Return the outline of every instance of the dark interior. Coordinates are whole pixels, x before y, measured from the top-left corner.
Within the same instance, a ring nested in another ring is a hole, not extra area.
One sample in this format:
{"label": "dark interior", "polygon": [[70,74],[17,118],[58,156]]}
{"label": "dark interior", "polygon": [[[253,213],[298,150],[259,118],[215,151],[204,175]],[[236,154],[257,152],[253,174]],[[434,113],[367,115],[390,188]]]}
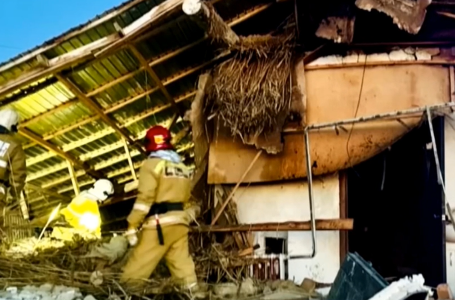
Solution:
{"label": "dark interior", "polygon": [[[390,148],[361,164],[348,170],[348,187],[347,191],[348,217],[354,219],[354,230],[349,233],[348,238],[349,251],[358,253],[374,267],[384,278],[389,279],[420,273],[424,276],[427,285],[434,286],[445,281],[445,230],[443,218],[444,211],[442,187],[438,184],[433,148],[426,148],[431,141],[428,124],[424,122],[420,127],[413,130]],[[444,154],[443,139],[444,133],[443,118],[438,118],[433,121],[439,157],[442,167]]]}

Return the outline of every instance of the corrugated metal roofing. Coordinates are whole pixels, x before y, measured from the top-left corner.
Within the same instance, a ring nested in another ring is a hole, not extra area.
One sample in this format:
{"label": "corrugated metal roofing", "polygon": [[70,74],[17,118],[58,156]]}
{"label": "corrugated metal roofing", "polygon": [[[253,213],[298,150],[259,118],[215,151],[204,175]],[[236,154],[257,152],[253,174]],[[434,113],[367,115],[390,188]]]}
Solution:
{"label": "corrugated metal roofing", "polygon": [[[85,105],[62,83],[51,75],[31,85],[13,93],[16,97],[5,100],[19,112],[23,121],[21,126],[31,131],[47,142],[58,147],[75,158],[89,164],[91,168],[120,183],[133,180],[122,138],[92,110]],[[156,124],[169,124],[176,112],[152,78],[129,49],[123,48],[105,57],[67,68],[60,73],[102,109],[118,126],[126,131],[133,140],[140,140],[149,127]],[[219,52],[214,44],[205,38],[204,31],[181,12],[181,17],[162,20],[161,26],[139,36],[133,44],[153,69],[169,93],[183,110],[189,109],[199,74],[214,63]],[[131,24],[164,0],[130,0],[98,17],[11,60],[0,65],[0,89],[17,78],[42,67],[35,58],[12,65],[23,57],[41,49],[42,55],[47,59],[52,59],[116,32],[114,22],[118,23],[122,28]],[[28,183],[60,193],[68,199],[74,195],[66,160],[33,141],[21,137],[24,141],[24,146],[27,157]],[[222,17],[227,21],[241,22],[255,17],[273,5],[275,1],[216,0],[216,7]],[[60,199],[30,189],[27,189],[32,214],[39,214],[51,209]],[[82,168],[74,166],[81,190],[94,181]],[[137,149],[129,146],[133,163],[137,170],[143,158]],[[191,136],[186,136],[177,144],[177,148],[191,152]],[[189,126],[180,118],[171,129],[175,135]],[[107,18],[116,11],[123,11],[119,15]],[[279,15],[276,22],[282,22],[283,16]],[[248,32],[249,25],[241,33]]]}

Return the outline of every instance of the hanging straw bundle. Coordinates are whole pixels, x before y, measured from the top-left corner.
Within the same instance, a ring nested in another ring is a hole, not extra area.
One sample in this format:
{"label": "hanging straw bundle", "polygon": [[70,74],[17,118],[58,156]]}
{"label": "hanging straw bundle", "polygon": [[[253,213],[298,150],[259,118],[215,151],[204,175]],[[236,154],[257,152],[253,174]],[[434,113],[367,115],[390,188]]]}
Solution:
{"label": "hanging straw bundle", "polygon": [[290,91],[290,80],[294,42],[294,33],[277,36],[270,35],[241,37],[239,42],[233,48],[236,52],[234,57],[222,63],[214,69],[213,84],[208,94],[208,98],[205,108],[218,113],[226,126],[230,127],[233,135],[238,134],[243,139],[249,136],[257,136],[264,132],[272,131],[276,126],[281,126],[281,120],[289,114],[291,102]]}

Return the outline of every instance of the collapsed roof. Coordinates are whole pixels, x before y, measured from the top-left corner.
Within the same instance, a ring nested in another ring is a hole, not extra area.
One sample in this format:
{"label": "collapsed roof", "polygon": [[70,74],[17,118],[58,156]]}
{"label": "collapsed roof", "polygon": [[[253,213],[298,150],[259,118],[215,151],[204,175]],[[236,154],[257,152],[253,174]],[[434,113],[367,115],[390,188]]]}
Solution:
{"label": "collapsed roof", "polygon": [[[120,186],[135,179],[135,171],[139,168],[144,157],[140,141],[149,127],[156,124],[165,125],[172,130],[178,152],[185,156],[187,163],[192,164],[192,144],[190,124],[183,118],[194,96],[197,79],[201,72],[228,58],[229,52],[220,52],[216,44],[209,40],[204,29],[182,11],[182,0],[131,0],[47,42],[0,65],[0,108],[12,106],[20,113],[22,120],[19,131],[26,152],[28,175],[26,193],[32,217],[48,213],[60,202],[67,203],[79,188],[84,189],[97,178],[108,177]],[[453,40],[454,15],[450,11],[455,2],[443,1],[436,2],[404,0],[397,1],[387,0],[327,1],[211,0],[210,2],[224,21],[239,35],[262,34],[270,33],[292,16],[304,51],[311,51],[330,40],[343,43],[370,43],[376,39],[371,32],[377,32],[380,42],[427,41],[440,42]],[[113,212],[108,215],[112,223],[125,218]],[[372,9],[380,12],[365,12]],[[373,17],[365,18],[366,13]]]}

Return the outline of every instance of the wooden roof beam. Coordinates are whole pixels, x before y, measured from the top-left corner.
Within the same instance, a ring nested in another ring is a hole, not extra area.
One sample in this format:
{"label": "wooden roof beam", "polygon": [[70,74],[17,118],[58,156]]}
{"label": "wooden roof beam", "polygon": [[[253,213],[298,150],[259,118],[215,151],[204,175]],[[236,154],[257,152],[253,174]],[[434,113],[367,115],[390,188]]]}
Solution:
{"label": "wooden roof beam", "polygon": [[68,40],[93,28],[116,17],[132,8],[133,7],[145,1],[146,0],[134,0],[122,5],[117,9],[91,22],[81,27],[76,30],[72,30],[67,34],[61,37],[54,39],[56,41],[51,44],[39,48],[27,54],[0,67],[0,72],[4,71],[31,60],[37,58],[38,56]]}
{"label": "wooden roof beam", "polygon": [[137,49],[136,47],[130,44],[129,47],[130,50],[133,54],[138,60],[140,64],[147,72],[152,78],[152,79],[157,85],[168,101],[175,109],[179,114],[183,116],[184,112],[184,111],[179,108],[176,102],[173,98],[169,93],[163,84],[163,83],[152,68],[150,66],[146,59],[143,56]]}
{"label": "wooden roof beam", "polygon": [[[169,53],[160,56],[150,60],[147,64],[152,68],[157,65],[175,57],[184,52],[195,47],[205,41],[208,37],[205,37],[190,44],[169,52]],[[138,70],[128,73],[95,89],[91,91],[86,94],[87,97],[91,97],[96,95],[101,92],[115,85],[125,81],[133,77],[145,69],[142,65]],[[269,3],[258,6],[246,13],[238,16],[229,21],[228,24],[231,28],[232,27],[252,17],[269,8],[273,4]],[[150,34],[146,34],[141,36],[136,40],[141,40],[144,36],[148,36]],[[34,123],[35,122],[34,118],[27,120],[27,122]],[[82,125],[74,124],[75,128]],[[212,4],[217,1],[212,0]],[[57,106],[57,107],[53,109],[57,109],[61,106]],[[165,86],[169,83],[164,83]],[[57,81],[53,81],[54,84]],[[22,95],[20,98],[24,96]]]}
{"label": "wooden roof beam", "polygon": [[[106,177],[111,178],[125,174],[130,172],[130,166],[124,167],[114,171],[108,173]],[[33,207],[34,215],[41,212],[43,208],[48,207],[55,206],[59,201],[51,201],[45,205],[37,206]],[[177,150],[177,152],[182,153],[191,149],[195,146],[192,143],[188,144]],[[118,180],[117,183],[119,184],[128,182],[134,179],[132,175],[129,175]],[[74,188],[70,185],[60,189],[57,191],[59,194],[63,194],[69,192]],[[79,182],[79,187],[87,186],[94,183],[94,179]],[[135,170],[138,170],[141,166],[143,162],[136,162],[134,165]],[[102,206],[114,204],[120,201],[113,201],[108,203],[102,205]],[[34,199],[30,203],[34,203],[39,202]],[[65,198],[68,199],[70,200],[70,197]],[[67,180],[71,180],[68,177]],[[65,196],[60,196],[63,197]]]}
{"label": "wooden roof beam", "polygon": [[57,106],[42,113],[34,117],[27,120],[22,121],[19,125],[19,128],[24,127],[26,127],[38,121],[48,117],[49,116],[53,115],[58,112],[72,106],[78,102],[77,98],[73,98],[75,99],[70,99],[62,104]]}
{"label": "wooden roof beam", "polygon": [[95,178],[103,178],[102,174],[92,169],[88,164],[81,161],[77,158],[65,152],[57,146],[43,139],[38,135],[34,133],[26,128],[20,128],[19,131],[20,134],[32,141],[48,150],[69,161],[75,165],[85,170],[89,174]]}
{"label": "wooden roof beam", "polygon": [[[193,68],[186,70],[181,73],[171,76],[164,81],[162,85],[166,86],[179,80],[200,70],[208,66],[222,58],[228,55],[230,53],[225,52],[214,58],[213,59]],[[128,98],[119,100],[116,104],[104,110],[105,114],[111,113],[116,111],[143,98],[144,97],[158,90],[158,88],[152,88],[142,93]],[[44,134],[44,139],[47,140],[54,138],[59,135],[69,131],[73,129],[86,124],[95,120],[99,118],[99,114],[94,116],[86,117],[79,121],[67,127],[63,128],[58,131],[48,134]],[[178,102],[178,99],[175,101]]]}
{"label": "wooden roof beam", "polygon": [[[100,162],[93,166],[93,170],[99,170],[110,166],[117,163],[127,160],[129,156],[134,157],[141,155],[140,151],[132,150],[129,155],[123,154],[116,156],[104,161]],[[54,173],[57,169],[60,170],[67,168],[67,163],[62,163],[57,165],[41,171],[30,175],[31,181],[48,175]],[[174,135],[173,144],[178,144],[188,133],[190,128],[186,127]],[[48,188],[54,186],[71,179],[72,178],[68,176],[66,176],[47,183],[42,186]],[[112,147],[112,151],[121,147],[124,144],[120,141],[118,144],[114,143]],[[78,177],[82,176],[86,173],[82,170],[75,173],[75,176]],[[144,131],[137,137],[137,141],[141,140],[146,131]],[[96,153],[96,155],[89,156],[92,158],[106,153]],[[108,178],[114,177],[111,173],[106,174]],[[127,169],[131,171],[130,167]]]}
{"label": "wooden roof beam", "polygon": [[[67,152],[74,149],[110,134],[116,132],[110,127],[94,134],[86,137],[80,140],[67,144],[62,147],[63,151]],[[171,107],[170,103],[162,106],[153,108],[149,110],[145,111],[141,115],[136,115],[126,120],[124,124],[119,124],[121,128],[129,126],[143,119],[144,119]],[[121,143],[115,143],[113,145],[119,146],[111,149],[110,146],[102,147],[104,148],[85,154],[81,155],[80,158],[83,161],[93,158],[97,156],[102,155],[117,149],[120,147]],[[55,156],[55,153],[46,153],[27,159],[27,165],[29,166],[38,163]],[[179,103],[188,99],[195,95],[195,91],[192,92],[183,95],[176,100],[178,104]],[[92,153],[97,153],[99,152],[102,154],[96,155],[92,155]],[[42,137],[47,141],[47,136]]]}
{"label": "wooden roof beam", "polygon": [[[229,24],[225,23],[222,18],[218,15],[212,6],[210,7],[205,3],[199,0],[184,0],[182,7],[182,9],[186,15],[190,16],[201,27],[207,32],[211,39],[222,42],[228,46],[228,48],[231,47],[239,42],[239,36],[230,28]],[[212,32],[210,28],[215,28],[213,27],[217,28],[217,33]],[[210,24],[215,23],[217,24]]]}
{"label": "wooden roof beam", "polygon": [[150,11],[124,28],[122,30],[123,37],[117,33],[112,34],[102,38],[69,52],[49,60],[47,68],[43,68],[33,70],[9,82],[4,85],[0,86],[0,99],[18,90],[25,86],[33,83],[41,79],[52,75],[72,66],[80,64],[95,58],[95,52],[102,49],[106,50],[101,53],[97,53],[96,57],[104,56],[117,50],[123,45],[128,43],[146,30],[152,24],[166,17],[180,5],[182,0],[168,0],[151,9]]}
{"label": "wooden roof beam", "polygon": [[[109,45],[102,50],[97,53],[96,56],[103,56],[107,54],[111,53],[123,45],[127,44],[134,39],[146,31],[147,29],[154,21],[161,20],[169,16],[178,9],[181,5],[183,0],[168,0],[156,6],[127,27],[123,28],[119,34],[120,38]],[[134,26],[130,26],[135,22]]]}
{"label": "wooden roof beam", "polygon": [[99,105],[89,98],[72,82],[66,78],[59,74],[55,74],[59,81],[63,83],[82,103],[93,111],[106,123],[124,138],[132,145],[136,147],[139,151],[145,154],[145,152],[141,146],[137,145],[133,139],[129,135],[125,130],[120,128],[116,123],[116,122],[109,118],[103,111],[99,106]]}

